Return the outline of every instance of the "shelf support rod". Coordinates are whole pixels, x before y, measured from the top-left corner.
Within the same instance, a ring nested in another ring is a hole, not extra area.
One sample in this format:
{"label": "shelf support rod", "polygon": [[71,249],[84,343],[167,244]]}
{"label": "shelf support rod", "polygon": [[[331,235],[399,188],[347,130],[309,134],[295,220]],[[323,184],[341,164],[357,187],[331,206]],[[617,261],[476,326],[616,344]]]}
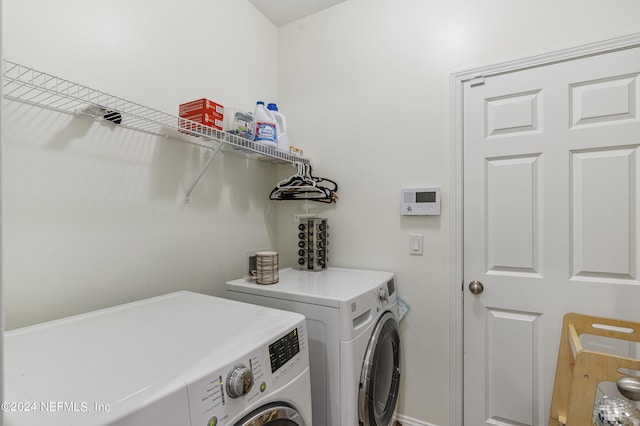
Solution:
{"label": "shelf support rod", "polygon": [[215,148],[212,154],[209,158],[205,164],[203,168],[195,180],[186,192],[185,203],[190,204],[190,196],[192,192],[195,188],[207,170],[213,160],[222,149],[224,144],[220,142]]}

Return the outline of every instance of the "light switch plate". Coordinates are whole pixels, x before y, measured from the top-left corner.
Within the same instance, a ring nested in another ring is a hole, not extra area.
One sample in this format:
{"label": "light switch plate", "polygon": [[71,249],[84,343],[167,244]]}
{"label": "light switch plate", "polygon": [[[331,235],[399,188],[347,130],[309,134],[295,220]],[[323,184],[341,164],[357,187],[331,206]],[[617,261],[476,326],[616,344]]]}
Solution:
{"label": "light switch plate", "polygon": [[410,234],[409,245],[409,255],[423,255],[423,242],[424,238],[423,234]]}

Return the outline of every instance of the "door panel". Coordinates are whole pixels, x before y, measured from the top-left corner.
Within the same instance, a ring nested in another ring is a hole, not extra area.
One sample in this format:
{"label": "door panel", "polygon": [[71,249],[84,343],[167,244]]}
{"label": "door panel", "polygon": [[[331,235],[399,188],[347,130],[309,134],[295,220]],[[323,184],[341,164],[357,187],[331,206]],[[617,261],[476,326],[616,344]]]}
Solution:
{"label": "door panel", "polygon": [[486,119],[487,137],[492,137],[508,135],[519,133],[536,132],[541,130],[540,115],[539,109],[542,105],[540,99],[541,95],[540,91],[532,91],[534,92],[521,93],[487,99],[486,104]]}
{"label": "door panel", "polygon": [[607,124],[614,124],[621,120],[633,120],[638,121],[639,116],[638,105],[638,74],[626,75],[574,84],[570,85],[571,95],[572,128],[583,126]]}
{"label": "door panel", "polygon": [[[488,407],[488,417],[509,424],[534,424],[536,413],[532,410],[530,401],[535,400],[539,392],[538,386],[541,369],[539,359],[536,355],[539,349],[540,337],[538,324],[539,314],[507,311],[487,308],[487,334],[488,348],[487,355],[488,359],[486,376],[494,378],[488,383],[487,393]],[[506,387],[501,384],[511,380],[512,386]],[[513,350],[504,350],[508,348],[513,348]]]}
{"label": "door panel", "polygon": [[[483,84],[467,82],[464,87],[464,403],[465,425],[546,425],[548,420],[563,314],[571,312],[640,321],[640,283],[638,279],[640,235],[638,220],[640,209],[640,48],[632,48],[485,77]],[[473,295],[466,286],[474,279],[484,284],[484,292]]]}
{"label": "door panel", "polygon": [[539,213],[540,199],[538,178],[541,160],[538,155],[509,158],[486,159],[486,189],[487,245],[486,249],[488,263],[486,268],[489,273],[503,272],[524,274],[539,273],[539,259],[540,240],[539,231]]}
{"label": "door panel", "polygon": [[573,278],[578,279],[582,278],[627,280],[637,284],[637,273],[638,261],[637,248],[632,236],[637,233],[638,212],[633,209],[635,204],[633,198],[638,194],[637,171],[640,164],[637,147],[630,147],[571,153],[572,179],[572,213],[573,229],[572,240],[573,262]]}

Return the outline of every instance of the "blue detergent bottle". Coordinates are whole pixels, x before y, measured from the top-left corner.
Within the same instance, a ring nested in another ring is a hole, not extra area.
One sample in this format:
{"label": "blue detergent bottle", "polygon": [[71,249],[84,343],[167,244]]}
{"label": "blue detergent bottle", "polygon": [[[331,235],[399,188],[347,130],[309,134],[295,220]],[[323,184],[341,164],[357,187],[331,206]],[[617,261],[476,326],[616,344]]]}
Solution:
{"label": "blue detergent bottle", "polygon": [[254,140],[259,143],[275,148],[277,147],[277,121],[272,112],[266,108],[263,101],[258,101],[253,115],[255,124],[255,136]]}
{"label": "blue detergent bottle", "polygon": [[287,131],[286,117],[278,111],[278,106],[274,103],[268,103],[267,109],[271,111],[275,118],[277,123],[277,149],[288,152],[290,147]]}

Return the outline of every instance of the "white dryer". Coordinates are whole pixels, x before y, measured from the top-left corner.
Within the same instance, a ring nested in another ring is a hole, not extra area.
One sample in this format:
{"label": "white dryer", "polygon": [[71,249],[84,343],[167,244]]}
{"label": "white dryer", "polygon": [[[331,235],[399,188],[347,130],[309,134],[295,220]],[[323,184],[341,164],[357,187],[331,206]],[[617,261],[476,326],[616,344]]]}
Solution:
{"label": "white dryer", "polygon": [[193,426],[252,426],[267,425],[312,426],[307,331],[304,316],[190,292],[177,292],[161,296],[12,331],[5,334],[5,401],[3,405],[5,425],[106,425],[131,426],[138,425]]}
{"label": "white dryer", "polygon": [[271,285],[258,285],[241,279],[226,283],[225,293],[228,298],[300,313],[307,318],[310,359],[313,417],[313,425],[340,426],[387,426],[391,424],[398,396],[400,381],[400,338],[397,319],[393,312],[397,298],[397,293],[393,273],[339,268],[331,268],[318,272],[311,272],[288,268],[279,271],[279,283]]}

